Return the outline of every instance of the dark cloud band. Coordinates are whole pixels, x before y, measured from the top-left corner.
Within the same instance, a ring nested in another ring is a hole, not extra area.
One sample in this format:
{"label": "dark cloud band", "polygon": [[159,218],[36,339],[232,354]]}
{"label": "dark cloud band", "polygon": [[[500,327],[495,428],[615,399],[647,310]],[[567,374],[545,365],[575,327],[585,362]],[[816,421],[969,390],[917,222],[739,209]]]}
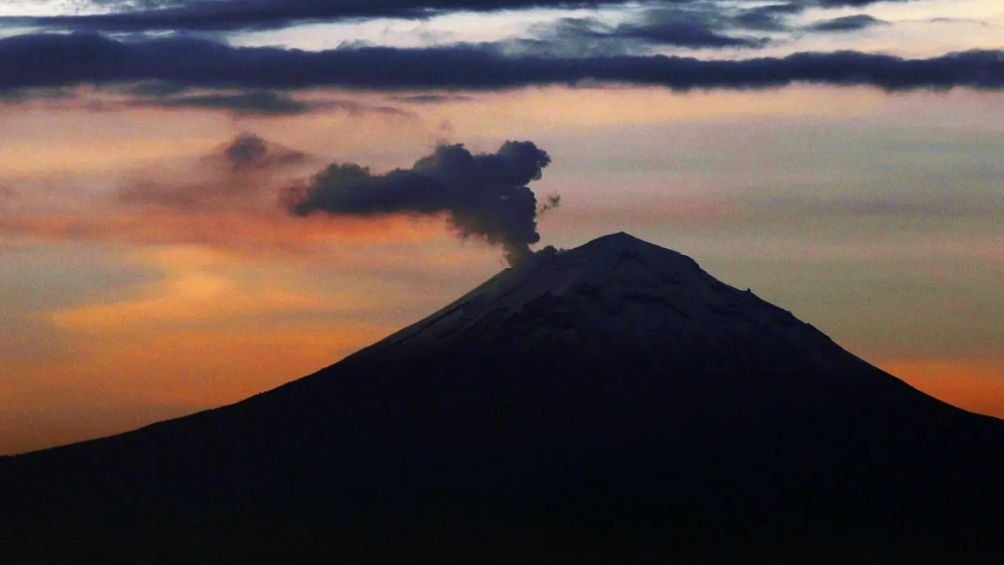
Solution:
{"label": "dark cloud band", "polygon": [[[106,2],[111,11],[99,14],[0,18],[0,24],[62,29],[120,32],[171,31],[228,31],[273,29],[304,22],[391,18],[419,19],[456,11],[486,12],[540,8],[593,8],[634,3],[628,0],[326,0],[190,0],[182,2]],[[798,0],[801,6],[830,8],[851,6],[859,7],[874,3],[880,0]],[[694,0],[650,0],[644,4],[654,7],[695,4]]]}
{"label": "dark cloud band", "polygon": [[323,105],[316,103],[297,100],[286,95],[269,91],[250,91],[234,93],[188,94],[142,99],[137,101],[137,105],[148,105],[166,108],[223,110],[238,115],[253,115],[266,116],[293,115],[307,113],[320,109]]}
{"label": "dark cloud band", "polygon": [[82,30],[128,32],[171,30],[202,31],[228,31],[278,28],[301,22],[364,19],[385,17],[419,19],[453,11],[468,11],[487,12],[514,9],[551,8],[576,8],[623,4],[628,0],[426,0],[418,2],[407,0],[196,0],[164,6],[150,6],[143,9],[123,9],[100,14],[7,18],[7,22],[11,24]]}
{"label": "dark cloud band", "polygon": [[847,32],[856,31],[877,26],[886,25],[889,23],[866,14],[857,14],[820,21],[810,25],[807,29],[811,31],[830,32]]}
{"label": "dark cloud band", "polygon": [[274,48],[237,48],[218,43],[181,37],[125,42],[94,35],[21,35],[0,40],[0,92],[28,88],[156,80],[191,86],[243,88],[290,89],[329,86],[386,90],[409,89],[497,89],[546,84],[619,83],[663,86],[675,89],[775,87],[797,82],[843,85],[870,85],[889,90],[964,87],[995,89],[1004,88],[1004,51],[969,51],[925,59],[905,59],[894,56],[854,52],[800,53],[784,57],[737,60],[702,60],[684,57],[650,56],[600,56],[588,57],[506,56],[492,46],[475,45],[417,49],[373,48],[340,49],[312,52]]}

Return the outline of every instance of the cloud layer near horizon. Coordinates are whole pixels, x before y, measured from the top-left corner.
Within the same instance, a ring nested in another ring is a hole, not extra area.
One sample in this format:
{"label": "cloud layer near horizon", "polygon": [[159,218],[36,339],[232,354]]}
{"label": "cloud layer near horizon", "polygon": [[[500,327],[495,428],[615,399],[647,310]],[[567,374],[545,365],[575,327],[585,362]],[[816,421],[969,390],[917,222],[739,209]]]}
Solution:
{"label": "cloud layer near horizon", "polygon": [[664,86],[676,90],[723,88],[741,89],[776,87],[798,82],[838,85],[868,85],[890,90],[963,87],[1004,89],[1004,51],[987,50],[956,53],[925,59],[906,59],[893,56],[846,51],[830,53],[799,53],[787,56],[736,60],[702,60],[684,57],[652,56],[601,56],[574,58],[538,56],[507,56],[492,46],[480,45],[408,49],[368,47],[309,52],[276,48],[239,48],[208,41],[182,37],[120,41],[89,34],[58,35],[46,34],[10,37],[0,40],[0,91],[85,84],[110,84],[133,81],[158,80],[186,86],[289,89],[332,86],[391,90],[413,88],[446,89],[501,89],[532,85],[608,83]]}

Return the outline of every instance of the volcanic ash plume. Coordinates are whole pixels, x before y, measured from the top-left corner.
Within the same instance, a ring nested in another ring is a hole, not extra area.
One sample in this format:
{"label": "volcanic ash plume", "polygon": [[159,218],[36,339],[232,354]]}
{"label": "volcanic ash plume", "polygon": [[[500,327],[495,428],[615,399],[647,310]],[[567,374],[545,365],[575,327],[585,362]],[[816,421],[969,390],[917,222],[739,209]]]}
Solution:
{"label": "volcanic ash plume", "polygon": [[289,209],[295,214],[305,216],[317,211],[343,216],[374,216],[404,213],[428,215],[446,213],[451,224],[462,238],[475,236],[502,247],[511,266],[531,255],[529,245],[539,241],[536,224],[537,204],[535,193],[525,185],[541,177],[542,169],[550,163],[549,155],[530,141],[506,141],[495,154],[473,154],[460,144],[438,146],[432,154],[419,160],[409,169],[397,169],[381,175],[373,175],[368,168],[355,164],[332,164],[312,178],[308,185],[292,190]]}

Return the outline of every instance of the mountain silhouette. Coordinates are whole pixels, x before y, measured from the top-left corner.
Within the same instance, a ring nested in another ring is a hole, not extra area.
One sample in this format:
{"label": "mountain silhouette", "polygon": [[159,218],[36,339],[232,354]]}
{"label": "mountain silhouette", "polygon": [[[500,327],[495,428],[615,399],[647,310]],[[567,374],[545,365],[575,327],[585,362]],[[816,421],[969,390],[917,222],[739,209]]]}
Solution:
{"label": "mountain silhouette", "polygon": [[181,563],[314,562],[337,563],[704,563],[713,562],[868,563],[1000,563],[1004,542],[1004,421],[968,413],[926,395],[849,353],[791,313],[714,279],[690,258],[621,233],[600,238],[569,251],[544,250],[496,276],[433,315],[321,371],[238,403],[111,437],[0,459],[0,563]]}

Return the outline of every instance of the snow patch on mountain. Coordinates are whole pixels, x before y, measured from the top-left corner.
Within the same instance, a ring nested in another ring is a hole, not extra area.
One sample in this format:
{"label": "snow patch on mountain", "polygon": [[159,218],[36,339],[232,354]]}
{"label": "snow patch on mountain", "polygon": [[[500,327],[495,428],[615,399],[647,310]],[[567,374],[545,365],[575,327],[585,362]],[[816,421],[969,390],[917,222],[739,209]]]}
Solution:
{"label": "snow patch on mountain", "polygon": [[[527,332],[526,338],[559,340],[586,344],[627,337],[649,347],[679,347],[682,351],[720,349],[729,357],[737,347],[758,350],[748,353],[751,358],[775,360],[786,365],[792,356],[827,351],[844,353],[823,334],[790,313],[756,297],[752,292],[739,290],[715,279],[689,257],[622,233],[615,233],[568,251],[542,250],[522,264],[503,271],[448,306],[421,321],[393,335],[378,346],[418,351],[442,348],[459,340],[483,341]],[[759,343],[778,345],[777,351],[760,351]]]}

